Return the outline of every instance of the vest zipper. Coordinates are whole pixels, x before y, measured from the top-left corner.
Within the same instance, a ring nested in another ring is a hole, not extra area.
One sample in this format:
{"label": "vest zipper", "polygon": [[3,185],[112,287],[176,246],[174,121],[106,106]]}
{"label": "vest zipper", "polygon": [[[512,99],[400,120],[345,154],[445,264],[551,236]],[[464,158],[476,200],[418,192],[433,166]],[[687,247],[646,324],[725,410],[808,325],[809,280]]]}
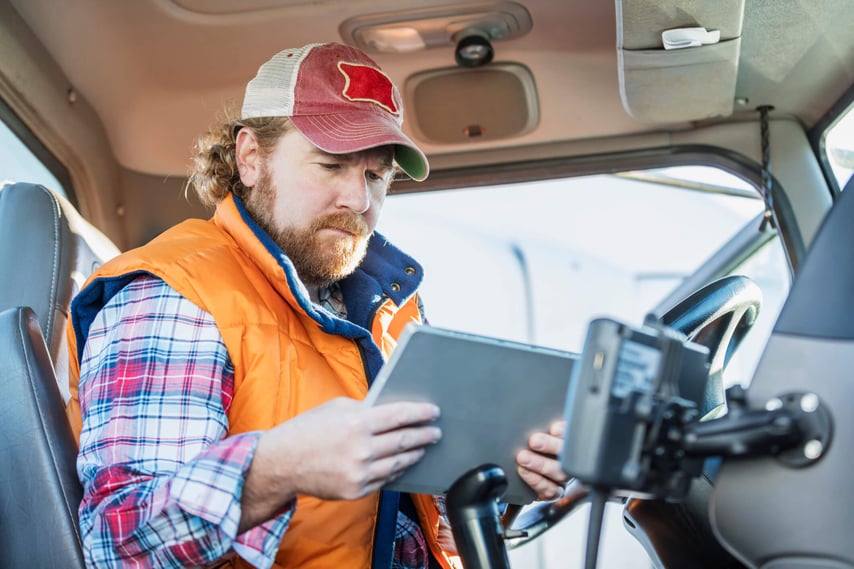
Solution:
{"label": "vest zipper", "polygon": [[[376,554],[380,550],[380,544],[377,543],[380,520],[383,510],[390,509],[388,504],[384,504],[388,500],[393,500],[394,505],[392,508],[397,509],[398,494],[394,492],[380,491],[377,504],[377,519],[374,529],[373,544],[371,558],[371,569],[385,569],[385,567],[379,567],[378,564],[381,563]],[[367,357],[365,349],[357,339],[354,339],[361,358],[363,369],[369,389],[373,381],[367,362]],[[368,328],[368,336],[373,342],[373,337],[371,333],[375,316],[383,304],[389,300],[387,295],[383,294],[383,299],[371,311],[368,316],[367,323],[370,328]],[[393,559],[393,552],[394,544],[393,540],[388,550],[383,551],[390,566]],[[396,539],[392,530],[392,540]],[[382,352],[378,346],[378,350],[382,357]],[[396,525],[396,519],[393,523]]]}
{"label": "vest zipper", "polygon": [[[384,303],[389,301],[389,297],[383,292],[381,302],[377,303],[368,314],[367,325],[368,336],[373,340],[372,332],[373,322],[379,309],[384,305]],[[373,381],[367,363],[366,351],[358,340],[354,339],[353,341],[355,342],[360,354],[360,358],[362,363],[367,385],[369,388]],[[385,357],[379,349],[384,361],[385,361]]]}

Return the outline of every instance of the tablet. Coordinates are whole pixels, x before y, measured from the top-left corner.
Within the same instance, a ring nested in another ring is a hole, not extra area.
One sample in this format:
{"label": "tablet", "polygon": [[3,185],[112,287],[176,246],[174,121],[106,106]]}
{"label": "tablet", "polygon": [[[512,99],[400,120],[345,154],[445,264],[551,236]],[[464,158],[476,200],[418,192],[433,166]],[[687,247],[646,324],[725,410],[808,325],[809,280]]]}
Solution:
{"label": "tablet", "polygon": [[437,423],[444,433],[441,442],[427,448],[424,457],[385,488],[390,490],[437,495],[446,493],[459,476],[480,465],[493,463],[503,468],[508,480],[508,488],[500,500],[515,504],[528,504],[535,498],[535,493],[517,474],[515,456],[520,449],[527,448],[528,437],[535,432],[547,432],[550,423],[562,419],[571,369],[578,356],[574,353],[429,326],[410,324],[403,331],[396,349],[376,377],[365,400],[367,406],[399,401],[424,401],[438,404],[442,414]]}

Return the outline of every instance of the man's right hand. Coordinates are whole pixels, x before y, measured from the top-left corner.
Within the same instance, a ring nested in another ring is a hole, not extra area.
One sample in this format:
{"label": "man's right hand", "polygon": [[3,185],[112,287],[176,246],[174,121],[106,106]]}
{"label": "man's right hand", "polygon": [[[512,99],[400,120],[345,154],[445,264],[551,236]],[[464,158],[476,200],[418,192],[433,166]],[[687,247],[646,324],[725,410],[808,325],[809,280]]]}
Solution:
{"label": "man's right hand", "polygon": [[328,500],[342,499],[353,500],[366,496],[400,475],[424,455],[424,447],[438,442],[442,436],[439,428],[430,424],[439,417],[439,408],[429,403],[400,402],[371,407],[353,399],[337,398],[280,424],[262,435],[247,476],[242,503],[241,532],[268,519],[297,494],[305,494]]}

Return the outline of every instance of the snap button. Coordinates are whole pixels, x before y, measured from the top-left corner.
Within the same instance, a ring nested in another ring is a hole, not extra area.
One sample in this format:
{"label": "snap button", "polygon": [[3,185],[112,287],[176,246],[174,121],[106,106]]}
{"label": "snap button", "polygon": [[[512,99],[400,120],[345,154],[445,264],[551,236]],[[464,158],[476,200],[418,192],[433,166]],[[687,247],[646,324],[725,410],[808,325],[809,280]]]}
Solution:
{"label": "snap button", "polygon": [[416,271],[414,267],[408,266],[406,268],[405,266],[404,272],[408,275],[412,275],[416,273]]}
{"label": "snap button", "polygon": [[395,282],[392,282],[390,286],[390,287],[392,291],[396,292],[400,291],[401,288],[399,283]]}

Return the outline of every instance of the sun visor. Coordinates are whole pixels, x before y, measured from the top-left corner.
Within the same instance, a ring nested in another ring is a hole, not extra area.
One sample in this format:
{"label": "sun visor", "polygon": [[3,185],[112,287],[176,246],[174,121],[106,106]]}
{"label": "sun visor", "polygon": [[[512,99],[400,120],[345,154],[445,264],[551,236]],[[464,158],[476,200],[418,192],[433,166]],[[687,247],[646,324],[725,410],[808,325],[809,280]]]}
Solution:
{"label": "sun visor", "polygon": [[731,114],[733,110],[744,8],[744,0],[692,0],[616,0],[617,24],[617,44],[620,92],[624,107],[631,116],[640,121],[661,123],[693,121]]}

